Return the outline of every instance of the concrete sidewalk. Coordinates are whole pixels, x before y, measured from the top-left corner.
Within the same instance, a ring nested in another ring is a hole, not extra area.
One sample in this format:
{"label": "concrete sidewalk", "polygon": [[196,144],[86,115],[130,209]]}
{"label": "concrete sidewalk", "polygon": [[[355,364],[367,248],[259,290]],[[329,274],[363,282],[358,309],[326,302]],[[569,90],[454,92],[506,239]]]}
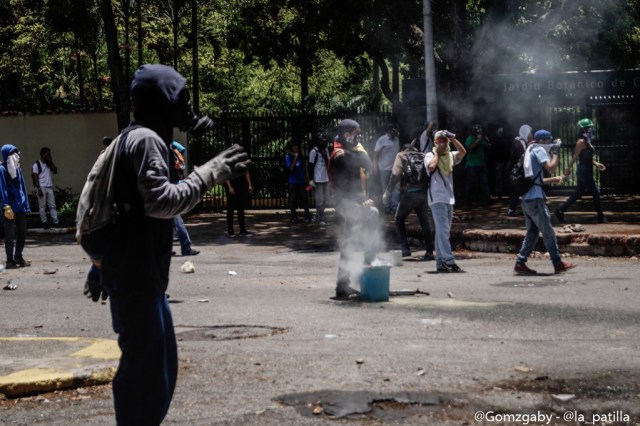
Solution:
{"label": "concrete sidewalk", "polygon": [[[590,256],[637,256],[640,251],[640,197],[626,197],[606,198],[602,200],[603,208],[607,223],[598,224],[591,199],[578,201],[565,216],[565,224],[559,223],[553,214],[554,210],[563,203],[566,197],[548,197],[547,205],[552,213],[552,223],[556,231],[559,246],[562,253]],[[523,216],[511,217],[507,216],[507,202],[503,201],[487,207],[475,207],[471,209],[456,209],[452,231],[452,238],[458,246],[474,251],[512,253],[517,253],[522,243],[526,230]],[[539,248],[544,251],[541,238]]]}

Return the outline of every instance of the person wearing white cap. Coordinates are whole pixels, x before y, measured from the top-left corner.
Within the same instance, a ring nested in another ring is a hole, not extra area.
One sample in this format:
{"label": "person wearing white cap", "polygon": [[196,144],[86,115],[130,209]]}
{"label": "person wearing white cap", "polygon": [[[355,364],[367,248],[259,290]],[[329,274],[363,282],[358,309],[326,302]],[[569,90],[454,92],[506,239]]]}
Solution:
{"label": "person wearing white cap", "polygon": [[[454,134],[446,130],[442,130],[435,133],[434,138],[435,146],[432,151],[425,155],[425,166],[430,176],[430,184],[428,192],[428,202],[431,209],[434,222],[435,232],[436,272],[464,272],[456,263],[449,240],[453,214],[453,207],[455,203],[453,179],[453,168],[462,161],[466,154],[466,148],[456,139]],[[451,151],[449,144],[454,145],[457,150]]]}
{"label": "person wearing white cap", "polygon": [[514,267],[514,273],[522,275],[529,275],[536,274],[535,270],[529,268],[526,263],[538,240],[541,233],[543,241],[554,267],[554,271],[556,274],[565,272],[575,267],[575,263],[563,262],[560,255],[555,232],[551,224],[550,212],[546,204],[546,199],[542,184],[562,183],[562,176],[554,176],[543,178],[543,168],[552,174],[558,165],[558,150],[561,143],[552,143],[552,134],[546,130],[538,130],[534,136],[534,140],[525,152],[524,167],[525,177],[533,178],[534,183],[528,191],[522,196],[522,209],[525,217],[526,233]]}

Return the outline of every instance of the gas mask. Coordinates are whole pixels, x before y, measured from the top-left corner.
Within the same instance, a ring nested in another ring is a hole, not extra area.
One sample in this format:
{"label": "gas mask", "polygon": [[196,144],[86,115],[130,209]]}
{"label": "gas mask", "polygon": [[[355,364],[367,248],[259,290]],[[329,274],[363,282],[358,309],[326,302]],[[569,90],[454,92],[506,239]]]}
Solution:
{"label": "gas mask", "polygon": [[144,64],[137,70],[131,85],[131,89],[135,119],[140,121],[160,134],[163,139],[168,140],[172,139],[172,133],[174,127],[188,133],[195,138],[199,138],[207,131],[213,127],[213,122],[208,116],[198,117],[195,113],[189,99],[189,95],[185,85],[187,80],[171,67],[159,64]]}
{"label": "gas mask", "polygon": [[207,116],[198,117],[195,113],[189,99],[189,95],[187,90],[183,89],[179,94],[172,111],[172,125],[184,132],[188,133],[195,138],[199,138],[210,129],[213,128],[214,122]]}
{"label": "gas mask", "polygon": [[7,157],[7,170],[12,179],[15,179],[17,176],[17,171],[20,167],[20,157],[18,152],[14,152]]}

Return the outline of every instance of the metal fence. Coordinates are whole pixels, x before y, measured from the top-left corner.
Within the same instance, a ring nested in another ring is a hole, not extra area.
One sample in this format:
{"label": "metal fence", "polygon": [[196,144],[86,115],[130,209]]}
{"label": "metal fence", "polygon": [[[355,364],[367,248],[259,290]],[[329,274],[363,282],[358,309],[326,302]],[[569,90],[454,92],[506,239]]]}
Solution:
{"label": "metal fence", "polygon": [[[250,172],[254,191],[252,199],[252,208],[260,209],[283,208],[287,206],[287,174],[285,164],[285,157],[293,142],[298,143],[306,159],[312,147],[312,136],[319,131],[323,131],[331,137],[335,134],[336,127],[340,120],[347,117],[357,120],[361,126],[365,147],[369,152],[373,152],[373,147],[378,137],[384,133],[384,126],[392,116],[389,110],[383,110],[378,112],[356,111],[349,113],[321,113],[312,115],[304,114],[281,114],[250,116],[235,112],[229,112],[213,117],[216,126],[198,144],[190,143],[191,164],[199,164],[234,143],[242,144],[249,154],[253,164]],[[200,208],[207,210],[220,211],[226,207],[226,197],[224,187],[219,184],[206,194]]]}
{"label": "metal fence", "polygon": [[[292,142],[298,143],[306,158],[311,148],[313,134],[320,130],[333,137],[338,122],[345,117],[354,118],[361,124],[366,150],[372,154],[375,142],[384,132],[384,126],[391,118],[391,112],[386,110],[376,112],[356,111],[350,113],[282,114],[251,116],[236,112],[228,112],[213,117],[216,126],[198,143],[190,143],[190,164],[200,164],[235,142],[243,145],[250,155],[253,163],[251,173],[254,192],[252,199],[252,209],[278,209],[287,207],[287,173],[285,165],[285,157]],[[640,148],[636,137],[640,132],[640,124],[637,120],[640,112],[640,103],[599,100],[583,105],[552,106],[534,103],[529,110],[529,123],[537,128],[546,128],[563,141],[558,168],[560,173],[569,163],[574,153],[578,130],[577,123],[581,118],[590,117],[596,124],[596,158],[607,166],[606,172],[593,171],[603,195],[627,195],[640,193],[637,184],[640,180]],[[219,184],[206,194],[199,208],[211,211],[222,211],[226,205],[225,188]],[[551,192],[570,191],[577,185],[575,171],[564,185],[551,187]],[[464,171],[460,169],[460,177],[457,182],[457,192],[466,177]],[[310,196],[310,206],[314,202]]]}

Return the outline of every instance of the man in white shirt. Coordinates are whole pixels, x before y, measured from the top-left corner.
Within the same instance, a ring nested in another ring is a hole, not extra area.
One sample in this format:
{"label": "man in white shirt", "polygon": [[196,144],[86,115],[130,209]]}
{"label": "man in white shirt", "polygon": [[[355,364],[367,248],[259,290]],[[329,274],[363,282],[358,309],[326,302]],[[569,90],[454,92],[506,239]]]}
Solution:
{"label": "man in white shirt", "polygon": [[327,148],[328,142],[328,137],[322,132],[318,132],[314,137],[315,147],[309,152],[309,175],[311,179],[309,183],[314,189],[314,195],[316,211],[314,222],[320,225],[326,225],[324,218],[324,213],[329,197],[329,190],[328,163],[329,153]]}
{"label": "man in white shirt", "polygon": [[58,170],[52,159],[51,150],[44,146],[40,151],[40,159],[34,163],[32,170],[32,178],[35,190],[36,188],[39,209],[39,213],[42,224],[46,228],[50,227],[50,223],[47,221],[47,217],[45,209],[48,208],[50,213],[52,222],[54,226],[59,223],[57,214],[52,177],[51,174],[57,174]]}
{"label": "man in white shirt", "polygon": [[[464,146],[456,139],[454,134],[445,130],[434,133],[435,148],[425,156],[425,165],[430,176],[430,186],[428,192],[428,204],[431,209],[435,230],[436,272],[463,272],[455,261],[450,242],[450,233],[453,215],[453,207],[455,203],[453,179],[453,167],[460,163],[466,154]],[[456,151],[451,151],[449,144],[454,144]]]}
{"label": "man in white shirt", "polygon": [[[386,129],[386,133],[377,140],[374,148],[373,163],[373,173],[380,175],[381,193],[385,191],[392,175],[392,170],[395,158],[400,149],[397,126],[392,123],[387,125]],[[394,213],[398,205],[400,193],[397,185],[393,191],[391,199],[384,204],[385,213],[389,214]]]}

